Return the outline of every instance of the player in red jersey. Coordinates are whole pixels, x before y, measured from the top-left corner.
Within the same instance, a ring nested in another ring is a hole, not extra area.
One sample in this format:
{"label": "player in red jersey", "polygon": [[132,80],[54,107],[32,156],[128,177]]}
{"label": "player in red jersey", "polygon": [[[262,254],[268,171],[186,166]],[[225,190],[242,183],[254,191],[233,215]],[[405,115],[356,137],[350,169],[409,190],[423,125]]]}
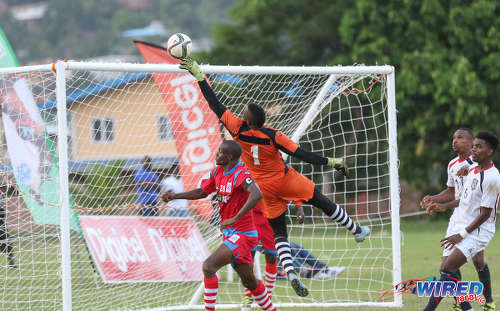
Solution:
{"label": "player in red jersey", "polygon": [[283,133],[275,129],[264,126],[266,115],[264,109],[256,104],[248,104],[242,119],[236,116],[221,103],[206,80],[204,75],[197,63],[192,58],[186,58],[180,63],[180,68],[188,70],[195,78],[202,92],[210,107],[231,134],[235,140],[241,144],[243,150],[242,159],[259,185],[263,193],[262,210],[274,231],[274,237],[278,255],[290,282],[297,294],[303,297],[308,295],[308,290],[298,277],[294,269],[286,227],[286,206],[289,201],[294,201],[297,206],[305,202],[320,209],[333,220],[347,229],[354,235],[356,242],[362,242],[370,232],[370,228],[366,226],[361,227],[355,223],[343,209],[323,195],[313,182],[290,166],[286,165],[281,155],[280,150],[305,162],[317,165],[328,165],[347,174],[347,168],[342,159],[324,157],[305,150],[300,147]]}
{"label": "player in red jersey", "polygon": [[216,273],[222,267],[231,263],[241,279],[244,286],[250,290],[257,303],[263,310],[270,311],[276,310],[264,285],[261,281],[257,280],[253,272],[253,258],[251,252],[258,242],[258,238],[251,211],[262,198],[262,194],[258,186],[253,180],[247,169],[240,164],[239,159],[241,155],[241,146],[235,141],[226,140],[221,143],[216,158],[216,167],[207,179],[202,180],[200,188],[185,192],[175,194],[166,192],[161,198],[166,202],[177,199],[195,200],[207,197],[211,193],[216,192],[220,207],[221,225],[223,236],[223,243],[203,262],[203,267],[205,290],[205,310],[215,310],[216,298],[218,290],[218,279]]}

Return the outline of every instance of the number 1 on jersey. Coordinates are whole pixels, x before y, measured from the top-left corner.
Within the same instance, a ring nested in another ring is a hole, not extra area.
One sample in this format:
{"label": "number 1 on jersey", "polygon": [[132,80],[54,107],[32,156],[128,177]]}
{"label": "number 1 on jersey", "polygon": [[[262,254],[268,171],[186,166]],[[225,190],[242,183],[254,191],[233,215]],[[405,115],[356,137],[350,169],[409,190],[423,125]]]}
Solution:
{"label": "number 1 on jersey", "polygon": [[260,163],[258,155],[258,145],[252,145],[250,149],[252,153],[254,161],[254,165],[260,165]]}

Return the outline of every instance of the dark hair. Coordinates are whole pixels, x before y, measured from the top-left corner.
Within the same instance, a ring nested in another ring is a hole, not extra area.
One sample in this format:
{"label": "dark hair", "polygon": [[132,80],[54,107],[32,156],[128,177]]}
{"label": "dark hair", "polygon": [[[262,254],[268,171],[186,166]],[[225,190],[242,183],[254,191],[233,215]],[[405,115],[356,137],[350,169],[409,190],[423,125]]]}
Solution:
{"label": "dark hair", "polygon": [[255,126],[261,127],[264,125],[266,118],[266,114],[264,110],[260,105],[251,103],[253,104],[248,104],[248,110],[251,112],[253,121]]}
{"label": "dark hair", "polygon": [[499,143],[499,141],[497,137],[492,133],[488,131],[480,131],[476,136],[476,138],[484,140],[488,145],[489,147],[495,151]]}
{"label": "dark hair", "polygon": [[242,149],[240,144],[237,141],[233,140],[224,140],[223,143],[224,144],[228,147],[228,153],[232,155],[236,159],[240,157],[242,153]]}
{"label": "dark hair", "polygon": [[150,156],[146,155],[146,157],[145,155],[141,161],[142,164],[151,164],[152,162],[152,160]]}
{"label": "dark hair", "polygon": [[471,129],[467,127],[460,127],[456,130],[465,131],[468,135],[469,133],[470,138],[473,138],[474,137],[473,133]]}

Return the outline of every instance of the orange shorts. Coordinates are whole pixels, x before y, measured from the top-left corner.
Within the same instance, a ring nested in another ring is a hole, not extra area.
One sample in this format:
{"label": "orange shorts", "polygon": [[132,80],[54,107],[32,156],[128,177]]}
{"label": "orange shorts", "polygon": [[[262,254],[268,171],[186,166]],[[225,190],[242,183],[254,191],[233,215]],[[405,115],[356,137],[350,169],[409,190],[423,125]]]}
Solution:
{"label": "orange shorts", "polygon": [[294,201],[296,205],[302,205],[302,202],[310,200],[313,197],[315,184],[305,176],[299,173],[290,166],[287,173],[281,179],[256,180],[263,194],[263,199],[261,202],[261,207],[263,215],[267,218],[270,219],[276,218],[285,212],[288,201]]}

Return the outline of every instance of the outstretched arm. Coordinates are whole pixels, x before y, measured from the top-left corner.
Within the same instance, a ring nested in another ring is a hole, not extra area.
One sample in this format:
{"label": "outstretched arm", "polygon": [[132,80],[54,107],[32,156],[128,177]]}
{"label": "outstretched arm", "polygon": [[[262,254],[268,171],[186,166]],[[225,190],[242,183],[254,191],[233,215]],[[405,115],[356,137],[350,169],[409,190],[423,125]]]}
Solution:
{"label": "outstretched arm", "polygon": [[198,188],[193,190],[185,192],[177,193],[168,192],[163,194],[162,197],[163,201],[168,202],[172,200],[181,199],[193,200],[197,200],[209,196],[200,188]]}
{"label": "outstretched arm", "polygon": [[198,82],[200,89],[210,108],[216,115],[224,125],[231,134],[233,136],[237,135],[239,129],[243,122],[240,118],[232,114],[219,100],[213,89],[205,79],[205,75],[204,75],[196,61],[191,58],[184,58],[180,64],[180,68],[186,70],[193,75]]}
{"label": "outstretched arm", "polygon": [[223,114],[227,109],[218,99],[215,93],[211,87],[205,79],[205,76],[201,69],[197,63],[194,59],[188,57],[182,60],[180,64],[180,68],[188,71],[198,82],[200,88],[212,111],[216,114],[219,119],[221,118]]}
{"label": "outstretched arm", "polygon": [[198,82],[201,91],[208,103],[210,108],[217,116],[220,119],[224,113],[227,109],[218,99],[215,93],[211,87],[205,79],[203,80]]}
{"label": "outstretched arm", "polygon": [[298,147],[294,153],[290,153],[286,152],[289,150],[285,149],[279,149],[286,153],[307,163],[309,163],[315,165],[327,165],[328,163],[328,158],[324,157],[313,152],[308,151],[299,147]]}
{"label": "outstretched arm", "polygon": [[338,170],[342,170],[345,176],[347,174],[347,167],[343,160],[335,158],[328,157],[324,157],[313,152],[308,151],[300,147],[286,135],[279,131],[277,131],[275,137],[276,147],[285,153],[286,153],[307,163],[315,165],[327,165]]}

